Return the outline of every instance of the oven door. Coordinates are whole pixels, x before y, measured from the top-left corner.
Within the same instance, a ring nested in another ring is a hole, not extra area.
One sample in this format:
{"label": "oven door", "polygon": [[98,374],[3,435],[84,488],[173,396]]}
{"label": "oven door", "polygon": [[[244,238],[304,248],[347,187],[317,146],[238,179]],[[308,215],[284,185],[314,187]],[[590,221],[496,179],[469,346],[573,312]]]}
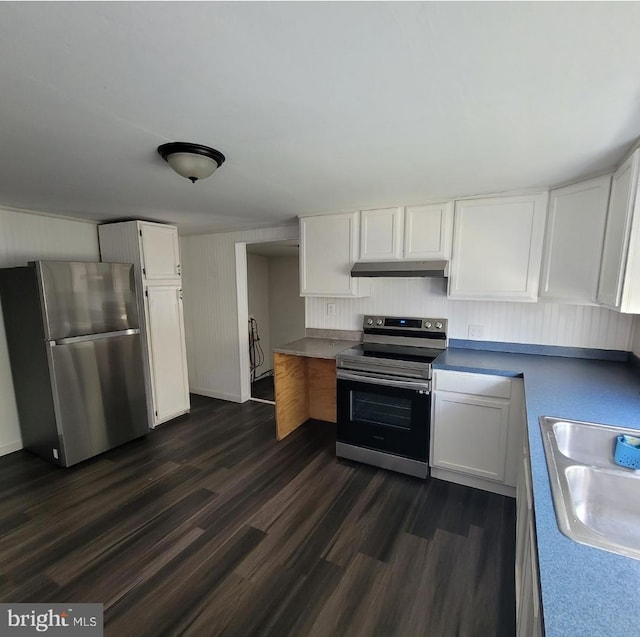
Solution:
{"label": "oven door", "polygon": [[428,442],[430,423],[430,382],[424,381],[386,378],[382,375],[338,370],[337,375],[337,438],[338,442],[371,449],[426,462],[428,455]]}

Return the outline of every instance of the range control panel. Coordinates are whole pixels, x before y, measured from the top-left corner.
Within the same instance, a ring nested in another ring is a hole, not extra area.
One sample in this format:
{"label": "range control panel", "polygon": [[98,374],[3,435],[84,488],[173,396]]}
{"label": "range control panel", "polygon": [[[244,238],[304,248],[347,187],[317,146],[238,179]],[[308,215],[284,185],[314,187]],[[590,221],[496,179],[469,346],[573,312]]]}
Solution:
{"label": "range control panel", "polygon": [[398,317],[368,316],[364,316],[363,325],[363,331],[368,332],[383,330],[393,330],[399,334],[405,330],[441,333],[446,334],[448,321],[443,318],[420,318]]}

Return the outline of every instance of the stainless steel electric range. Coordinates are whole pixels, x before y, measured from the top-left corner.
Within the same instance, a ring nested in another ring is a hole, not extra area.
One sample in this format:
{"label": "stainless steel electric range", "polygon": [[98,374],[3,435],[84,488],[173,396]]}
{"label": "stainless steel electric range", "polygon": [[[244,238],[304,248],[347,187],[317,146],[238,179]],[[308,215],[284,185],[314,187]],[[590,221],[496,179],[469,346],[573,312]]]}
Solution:
{"label": "stainless steel electric range", "polygon": [[427,478],[431,403],[432,362],[447,346],[447,320],[440,318],[421,318],[365,316],[363,323],[363,341],[361,345],[342,352],[337,356],[337,435],[336,452],[338,457],[358,461],[422,478]]}

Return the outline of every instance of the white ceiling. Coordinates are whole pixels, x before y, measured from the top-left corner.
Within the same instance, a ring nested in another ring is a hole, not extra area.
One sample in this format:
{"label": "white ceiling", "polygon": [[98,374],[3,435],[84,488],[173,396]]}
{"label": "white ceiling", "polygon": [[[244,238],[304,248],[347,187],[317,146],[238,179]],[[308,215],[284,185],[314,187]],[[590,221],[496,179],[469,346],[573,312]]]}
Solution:
{"label": "white ceiling", "polygon": [[[615,165],[640,134],[640,3],[274,2],[0,2],[0,205],[101,220],[134,217],[176,222],[184,233],[279,224],[300,214],[424,202],[435,198],[545,186],[600,172]],[[154,150],[165,141],[190,141],[216,147],[228,160],[211,178],[194,185],[171,171]]]}

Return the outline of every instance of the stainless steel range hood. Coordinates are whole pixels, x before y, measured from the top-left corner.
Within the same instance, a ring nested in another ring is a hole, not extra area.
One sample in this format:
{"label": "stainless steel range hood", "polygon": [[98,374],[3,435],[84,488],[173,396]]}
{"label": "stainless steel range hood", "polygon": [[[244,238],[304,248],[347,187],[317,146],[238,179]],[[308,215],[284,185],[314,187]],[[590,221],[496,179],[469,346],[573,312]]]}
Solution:
{"label": "stainless steel range hood", "polygon": [[442,260],[425,260],[423,261],[401,261],[379,262],[359,262],[354,264],[351,271],[351,277],[448,277],[449,272],[449,262]]}

